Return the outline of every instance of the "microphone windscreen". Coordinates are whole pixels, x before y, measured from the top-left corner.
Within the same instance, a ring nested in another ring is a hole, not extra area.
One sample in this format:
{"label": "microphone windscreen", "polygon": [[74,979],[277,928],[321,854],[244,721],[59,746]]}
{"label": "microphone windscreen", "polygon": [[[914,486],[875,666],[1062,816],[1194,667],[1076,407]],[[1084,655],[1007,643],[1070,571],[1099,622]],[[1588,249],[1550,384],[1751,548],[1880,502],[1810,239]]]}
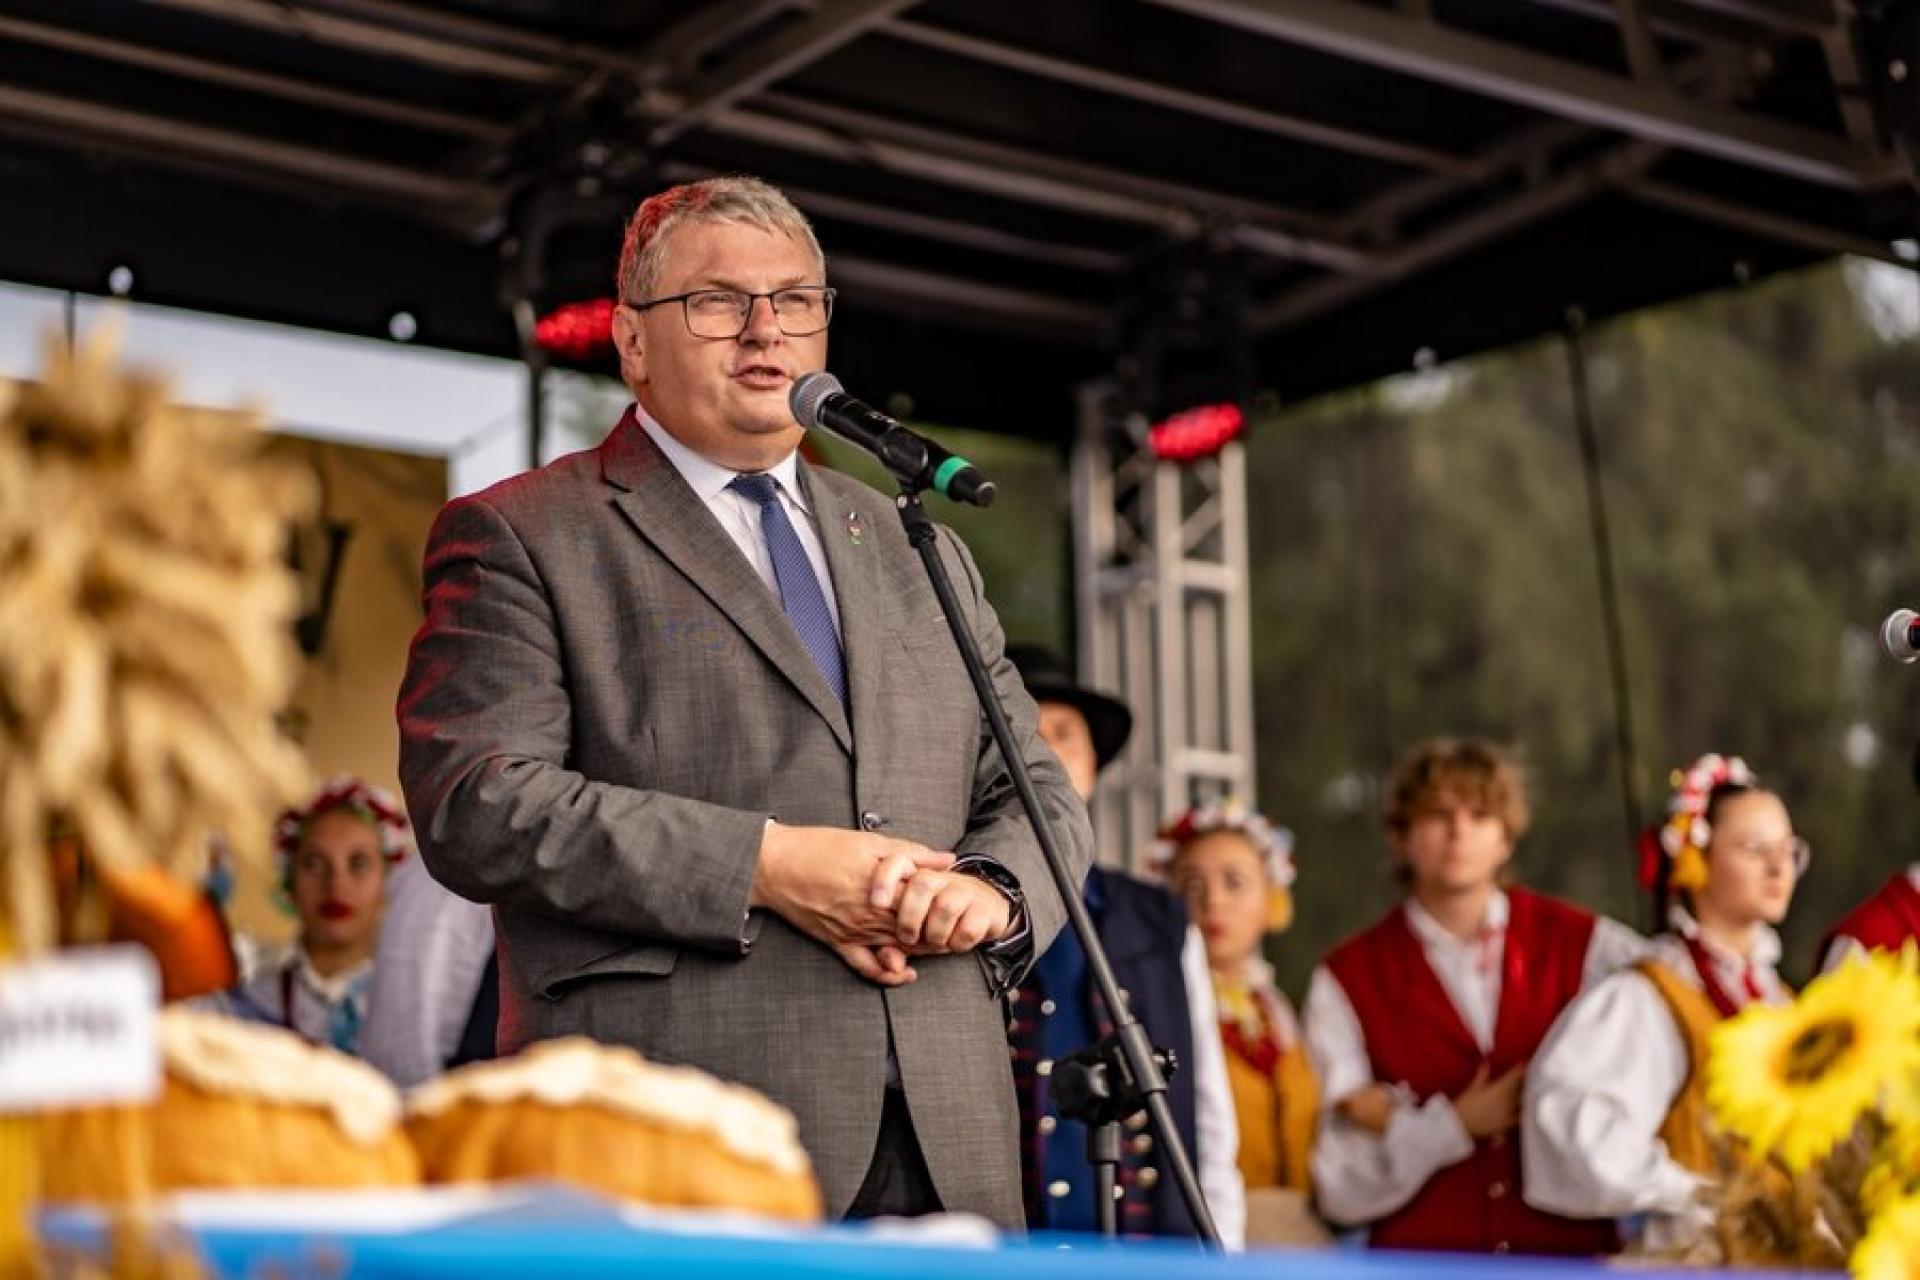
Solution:
{"label": "microphone windscreen", "polygon": [[1883,646],[1890,657],[1904,663],[1911,663],[1920,657],[1920,649],[1916,649],[1912,637],[1912,627],[1920,618],[1913,610],[1901,609],[1891,614],[1883,624],[1882,637]]}
{"label": "microphone windscreen", "polygon": [[794,381],[790,391],[789,401],[790,409],[796,421],[804,428],[813,429],[819,426],[819,414],[826,398],[844,393],[844,387],[834,375],[823,370],[803,375]]}

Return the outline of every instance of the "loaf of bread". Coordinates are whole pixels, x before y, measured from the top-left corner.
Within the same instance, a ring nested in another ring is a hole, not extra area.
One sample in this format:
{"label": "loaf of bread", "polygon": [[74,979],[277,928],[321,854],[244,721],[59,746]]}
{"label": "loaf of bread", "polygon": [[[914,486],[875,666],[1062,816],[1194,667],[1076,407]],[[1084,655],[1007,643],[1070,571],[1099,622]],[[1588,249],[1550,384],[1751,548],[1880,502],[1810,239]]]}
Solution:
{"label": "loaf of bread", "polygon": [[514,1058],[464,1067],[417,1089],[409,1099],[406,1125],[428,1182],[494,1182],[515,1179],[558,1179],[652,1206],[733,1210],[800,1222],[816,1222],[822,1217],[822,1200],[792,1114],[750,1089],[722,1082],[698,1070],[652,1064],[632,1050],[573,1038],[536,1044]]}
{"label": "loaf of bread", "polygon": [[172,1006],[160,1014],[159,1028],[164,1076],[163,1094],[149,1105],[81,1108],[50,1113],[42,1120],[43,1194],[46,1199],[123,1203],[146,1195],[184,1189],[231,1188],[275,1189],[404,1186],[419,1183],[419,1164],[400,1124],[401,1104],[396,1089],[373,1068],[331,1049],[313,1046],[286,1030]]}

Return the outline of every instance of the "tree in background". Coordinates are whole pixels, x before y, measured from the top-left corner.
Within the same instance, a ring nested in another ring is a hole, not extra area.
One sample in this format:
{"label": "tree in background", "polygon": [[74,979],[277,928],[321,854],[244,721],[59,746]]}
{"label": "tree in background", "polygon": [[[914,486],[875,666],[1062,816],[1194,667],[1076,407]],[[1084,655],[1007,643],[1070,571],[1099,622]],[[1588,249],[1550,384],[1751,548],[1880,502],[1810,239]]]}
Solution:
{"label": "tree in background", "polygon": [[[1379,783],[1401,751],[1434,733],[1490,734],[1519,748],[1534,783],[1538,819],[1518,861],[1526,880],[1646,925],[1616,773],[1614,715],[1564,344],[1558,339],[1307,405],[1263,424],[1250,444],[1255,656],[1262,805],[1300,833],[1299,921],[1276,960],[1296,985],[1324,949],[1379,909],[1390,895],[1376,806]],[[1870,276],[1837,265],[1609,323],[1586,339],[1621,598],[1642,823],[1655,818],[1670,768],[1709,748],[1743,754],[1785,795],[1817,854],[1786,931],[1790,971],[1805,971],[1813,941],[1835,914],[1912,856],[1920,805],[1907,767],[1920,726],[1920,676],[1878,656],[1875,624],[1892,607],[1920,594],[1920,343],[1879,324]]]}

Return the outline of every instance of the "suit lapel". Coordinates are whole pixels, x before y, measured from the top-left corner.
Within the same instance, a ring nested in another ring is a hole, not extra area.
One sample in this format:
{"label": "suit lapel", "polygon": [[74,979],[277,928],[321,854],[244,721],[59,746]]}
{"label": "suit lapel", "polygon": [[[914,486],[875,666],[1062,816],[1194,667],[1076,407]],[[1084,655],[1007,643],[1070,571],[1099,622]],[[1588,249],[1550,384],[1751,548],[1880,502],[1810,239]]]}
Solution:
{"label": "suit lapel", "polygon": [[[848,680],[853,742],[873,747],[882,740],[881,675],[891,637],[883,621],[887,603],[882,588],[874,521],[892,516],[883,509],[874,511],[873,494],[858,489],[843,493],[833,477],[801,461],[800,482],[821,539],[837,601]],[[877,752],[869,751],[868,757],[878,759]],[[854,528],[862,531],[856,543]]]}
{"label": "suit lapel", "polygon": [[[613,501],[643,537],[700,590],[745,635],[829,724],[844,749],[852,753],[852,732],[843,707],[814,662],[778,601],[712,514],[641,427],[631,408],[601,447],[603,476],[619,490]],[[849,668],[853,667],[853,652],[848,648]]]}

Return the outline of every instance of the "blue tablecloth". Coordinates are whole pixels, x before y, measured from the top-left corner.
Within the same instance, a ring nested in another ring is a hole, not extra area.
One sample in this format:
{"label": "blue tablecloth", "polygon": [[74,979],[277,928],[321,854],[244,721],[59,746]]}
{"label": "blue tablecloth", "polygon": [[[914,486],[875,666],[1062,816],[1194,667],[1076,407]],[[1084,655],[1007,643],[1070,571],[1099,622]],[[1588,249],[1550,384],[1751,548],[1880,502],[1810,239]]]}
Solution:
{"label": "blue tablecloth", "polygon": [[[1154,1280],[1187,1275],[1236,1280],[1259,1276],[1290,1280],[1547,1280],[1629,1275],[1635,1280],[1701,1278],[1698,1270],[1614,1269],[1597,1262],[1453,1255],[1384,1254],[1354,1250],[1258,1251],[1223,1257],[1203,1257],[1193,1248],[1163,1243],[1114,1244],[1088,1237],[1044,1236],[983,1246],[899,1241],[862,1227],[789,1230],[708,1220],[637,1219],[612,1205],[563,1188],[522,1190],[424,1226],[405,1226],[404,1215],[356,1227],[349,1214],[325,1213],[318,1224],[295,1225],[303,1211],[251,1213],[241,1222],[216,1210],[187,1211],[188,1232],[218,1276],[244,1280],[270,1275],[288,1280],[455,1280],[539,1277],[710,1280],[723,1276],[939,1280]],[[83,1248],[102,1236],[98,1214],[70,1209],[45,1214],[42,1228],[55,1243]]]}

